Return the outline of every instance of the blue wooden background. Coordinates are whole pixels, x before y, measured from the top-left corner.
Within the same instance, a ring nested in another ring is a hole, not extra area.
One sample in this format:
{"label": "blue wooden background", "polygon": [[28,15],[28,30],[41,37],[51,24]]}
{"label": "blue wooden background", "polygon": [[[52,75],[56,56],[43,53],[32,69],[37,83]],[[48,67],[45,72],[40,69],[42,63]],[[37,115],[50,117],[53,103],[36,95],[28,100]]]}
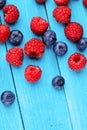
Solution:
{"label": "blue wooden background", "polygon": [[[0,44],[0,94],[6,90],[10,90],[14,92],[16,96],[15,102],[11,106],[5,107],[0,101],[0,130],[87,130],[87,78],[86,80],[87,74],[87,66],[83,70],[79,72],[75,72],[69,69],[67,64],[67,60],[70,55],[75,52],[79,52],[74,44],[67,40],[64,34],[64,26],[56,22],[52,15],[53,9],[57,6],[53,0],[47,0],[46,5],[42,4],[38,4],[33,0],[26,0],[22,1],[18,0],[7,0],[7,4],[15,4],[19,8],[20,12],[20,17],[16,24],[10,26],[11,30],[18,29],[22,31],[24,36],[23,43],[19,46],[23,48],[25,43],[30,39],[37,36],[32,33],[30,29],[30,21],[33,16],[40,16],[49,21],[50,25],[50,28],[56,32],[58,41],[65,41],[69,47],[68,52],[65,56],[56,58],[54,54],[52,49],[46,48],[45,54],[43,56],[39,61],[30,59],[25,55],[23,65],[20,67],[15,67],[11,66],[6,62],[5,57],[7,50],[13,47],[8,41],[6,44]],[[69,6],[72,10],[71,20],[78,22],[82,24],[84,28],[84,36],[87,37],[87,11],[82,4],[82,0],[70,0]],[[42,68],[43,72],[41,79],[36,83],[32,84],[27,82],[24,77],[24,71],[25,67],[30,64],[38,65]],[[60,73],[65,77],[66,84],[65,82],[64,88],[60,91],[55,90],[52,86],[51,83],[52,78]],[[3,14],[1,10],[0,12],[2,23],[5,23],[3,19]],[[87,50],[83,51],[85,52],[81,52],[87,57]]]}

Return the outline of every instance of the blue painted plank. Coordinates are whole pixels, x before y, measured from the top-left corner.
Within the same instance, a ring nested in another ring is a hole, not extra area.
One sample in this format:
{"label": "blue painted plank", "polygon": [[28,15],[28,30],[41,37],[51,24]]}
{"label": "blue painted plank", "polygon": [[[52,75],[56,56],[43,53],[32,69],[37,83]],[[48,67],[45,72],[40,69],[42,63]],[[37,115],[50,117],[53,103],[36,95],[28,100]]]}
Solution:
{"label": "blue painted plank", "polygon": [[[29,59],[26,55],[24,58],[24,61],[22,66],[18,68],[16,67],[12,67],[13,74],[16,87],[20,104],[23,118],[24,123],[25,127],[26,130],[42,130],[40,129],[45,130],[72,130],[72,128],[69,115],[66,99],[65,94],[63,90],[59,91],[56,90],[52,87],[51,82],[52,78],[59,73],[57,64],[56,59],[52,51],[52,49],[46,49],[44,56],[39,60],[33,60]],[[23,32],[24,36],[24,39],[20,47],[24,47],[25,42],[27,42],[30,38],[35,37],[36,37],[31,31],[29,27],[29,25],[30,21],[33,16],[41,16],[46,19],[46,14],[43,5],[39,5],[34,1],[29,1],[27,0],[22,3],[18,2],[14,0],[13,1],[9,0],[8,0],[7,4],[11,3],[16,4],[20,11],[20,18],[14,26],[12,24],[11,29],[19,29]],[[43,72],[42,77],[37,83],[32,84],[27,82],[24,77],[24,70],[27,65],[29,65],[30,64],[38,65],[42,68]],[[7,42],[7,47],[8,49],[12,47],[14,47],[9,44],[9,42]],[[32,10],[33,8],[33,12]]]}
{"label": "blue painted plank", "polygon": [[[66,96],[67,97],[68,107],[69,105],[69,110],[73,127],[74,130],[87,130],[87,125],[86,121],[87,117],[87,109],[86,111],[87,105],[87,82],[86,78],[87,72],[86,74],[87,66],[81,71],[79,72],[75,72],[69,69],[67,62],[68,58],[71,54],[75,52],[79,52],[76,48],[75,44],[72,43],[68,40],[67,39],[64,34],[64,26],[56,22],[52,15],[52,12],[56,5],[53,1],[49,0],[46,5],[49,19],[50,24],[52,29],[54,29],[57,34],[58,40],[59,41],[65,41],[67,44],[69,49],[67,54],[61,58],[62,57],[58,57],[58,59],[62,75],[65,77],[66,82],[64,87]],[[69,5],[70,6],[72,10],[71,21],[74,21],[78,22],[83,25],[84,31],[84,35],[86,38],[87,34],[87,23],[86,19],[87,15],[87,10],[83,7],[82,2],[83,1],[76,1],[72,0]],[[84,52],[80,52],[81,53],[87,56],[87,48]],[[49,3],[50,1],[50,5]]]}
{"label": "blue painted plank", "polygon": [[[11,130],[13,129],[16,130],[23,130],[23,128],[20,114],[18,105],[17,98],[16,98],[14,103],[10,106],[7,107],[2,104],[0,99],[0,129],[3,130],[9,130],[7,129]],[[15,91],[13,83],[12,77],[9,66],[5,59],[6,49],[4,43],[2,44],[0,44],[0,95],[1,95],[3,91],[9,90],[14,92],[15,94]],[[15,95],[16,97],[16,94]]]}

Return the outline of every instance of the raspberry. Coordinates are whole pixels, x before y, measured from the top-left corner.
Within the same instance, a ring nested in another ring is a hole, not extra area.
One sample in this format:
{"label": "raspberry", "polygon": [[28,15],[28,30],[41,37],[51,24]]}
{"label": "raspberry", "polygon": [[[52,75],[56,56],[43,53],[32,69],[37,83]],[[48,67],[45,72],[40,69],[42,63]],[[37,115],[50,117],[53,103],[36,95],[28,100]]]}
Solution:
{"label": "raspberry", "polygon": [[8,51],[6,54],[6,59],[8,63],[14,66],[21,66],[22,64],[23,59],[24,55],[23,53],[23,49],[18,47],[14,47],[16,48],[13,48],[9,50]]}
{"label": "raspberry", "polygon": [[65,5],[67,5],[68,4],[70,0],[54,0],[54,2],[60,6]]}
{"label": "raspberry", "polygon": [[0,42],[6,42],[8,39],[10,34],[10,30],[9,26],[8,26],[4,24],[0,24]]}
{"label": "raspberry", "polygon": [[24,49],[26,55],[31,58],[40,58],[43,54],[45,50],[45,46],[44,43],[39,39],[37,38],[33,38],[31,39],[25,44]]}
{"label": "raspberry", "polygon": [[47,29],[49,25],[46,21],[46,20],[43,19],[43,18],[36,16],[38,17],[33,17],[30,23],[30,27],[33,33],[40,35],[44,33]]}
{"label": "raspberry", "polygon": [[83,0],[83,4],[87,9],[87,0]]}
{"label": "raspberry", "polygon": [[45,0],[36,0],[36,2],[41,3],[43,3],[47,1]]}
{"label": "raspberry", "polygon": [[83,29],[82,25],[79,25],[81,24],[74,22],[69,23],[65,28],[64,31],[67,38],[72,41],[75,42],[81,39],[81,38],[83,34]]}
{"label": "raspberry", "polygon": [[42,69],[41,71],[40,67],[32,65],[28,65],[30,66],[27,66],[24,73],[25,77],[28,82],[35,82],[39,80],[42,74]]}
{"label": "raspberry", "polygon": [[69,7],[65,6],[60,6],[56,7],[53,11],[53,15],[57,22],[65,24],[70,22],[71,10]]}
{"label": "raspberry", "polygon": [[76,71],[80,70],[84,68],[86,64],[86,57],[83,55],[79,53],[75,53],[71,55],[68,60],[68,64],[71,69]]}
{"label": "raspberry", "polygon": [[19,11],[17,7],[14,5],[10,4],[3,7],[4,18],[5,22],[9,23],[10,24],[14,23],[18,20],[19,16]]}

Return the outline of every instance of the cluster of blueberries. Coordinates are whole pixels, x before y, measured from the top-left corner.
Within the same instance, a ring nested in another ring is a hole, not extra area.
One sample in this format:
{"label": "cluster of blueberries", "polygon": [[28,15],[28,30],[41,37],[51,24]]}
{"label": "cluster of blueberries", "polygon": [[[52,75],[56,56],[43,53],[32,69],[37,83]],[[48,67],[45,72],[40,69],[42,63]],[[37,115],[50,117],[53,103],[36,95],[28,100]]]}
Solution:
{"label": "cluster of blueberries", "polygon": [[[54,53],[58,56],[62,56],[63,55],[67,52],[68,48],[67,44],[64,42],[60,41],[56,42],[57,37],[56,39],[56,33],[55,32],[51,30],[47,30],[42,37],[44,43],[48,46],[49,46],[53,45],[53,49]],[[56,88],[60,88],[64,85],[65,81],[63,77],[61,76],[58,76],[54,77],[52,81],[52,85]],[[83,38],[79,40],[77,44],[76,44],[78,49],[81,51],[83,51],[87,46],[87,38]]]}
{"label": "cluster of blueberries", "polygon": [[[43,34],[42,39],[45,44],[45,45],[50,46],[54,45],[53,46],[53,49],[54,53],[58,56],[62,56],[63,55],[67,52],[68,48],[66,43],[61,41],[57,42],[56,43],[57,38],[56,37],[56,33],[52,30],[48,30]],[[52,84],[54,87],[59,89],[60,88],[64,85],[65,81],[63,77],[58,75],[59,76],[54,77],[52,81]]]}

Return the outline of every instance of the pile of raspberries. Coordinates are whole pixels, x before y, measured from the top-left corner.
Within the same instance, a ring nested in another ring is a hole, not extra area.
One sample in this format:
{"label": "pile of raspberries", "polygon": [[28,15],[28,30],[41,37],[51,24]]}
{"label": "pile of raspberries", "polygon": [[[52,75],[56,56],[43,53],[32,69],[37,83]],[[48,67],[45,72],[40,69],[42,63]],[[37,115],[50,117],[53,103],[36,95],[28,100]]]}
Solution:
{"label": "pile of raspberries", "polygon": [[[8,63],[14,66],[21,66],[23,62],[24,54],[25,53],[28,57],[33,59],[34,58],[38,59],[42,57],[45,51],[45,46],[56,44],[51,42],[55,42],[56,40],[55,32],[52,32],[52,30],[48,31],[49,23],[44,19],[38,16],[31,18],[30,27],[31,31],[37,35],[42,36],[42,40],[41,40],[38,38],[33,37],[33,38],[26,42],[23,49],[17,46],[12,48],[7,51],[6,55],[6,59]],[[66,5],[71,1],[69,0],[54,0],[54,2],[58,5],[53,11],[53,16],[57,22],[58,22],[65,25],[64,32],[66,37],[71,41],[76,43],[82,39],[83,33],[83,29],[82,25],[76,22],[71,22],[70,18],[71,16],[71,9]],[[9,24],[14,24],[18,19],[20,15],[20,13],[18,9],[15,5],[11,4],[7,5],[4,5],[3,9],[2,7],[5,22]],[[83,69],[85,66],[87,61],[86,60],[85,56],[77,52],[73,54],[68,58],[68,64],[71,69],[77,71]],[[39,80],[42,74],[42,71],[40,67],[38,66],[30,65],[26,67],[24,73],[25,79],[29,82],[35,82]],[[8,39],[14,40],[14,36],[15,34],[19,41],[19,32],[18,34],[16,33],[13,34],[11,33],[10,28],[7,24],[0,24],[0,41],[1,43],[5,43]],[[67,49],[66,44],[62,43],[60,43],[61,44],[61,48],[59,46],[59,44],[55,47],[54,46],[54,51],[57,55],[62,54],[60,55],[65,54]],[[62,78],[60,81],[59,79],[61,78],[57,77],[55,81],[53,81],[54,87],[56,83],[58,87],[62,86],[64,82],[63,81],[61,85]],[[45,0],[36,0],[37,3],[44,3],[47,1]],[[83,0],[83,3],[86,8],[87,6],[87,0]],[[24,37],[22,36],[20,36],[20,39]],[[86,39],[85,42],[87,42]],[[49,36],[50,33],[50,38]],[[12,34],[12,36],[10,35]],[[63,46],[63,50],[62,48]],[[60,48],[61,50],[59,50]],[[60,52],[61,51],[63,52]]]}

